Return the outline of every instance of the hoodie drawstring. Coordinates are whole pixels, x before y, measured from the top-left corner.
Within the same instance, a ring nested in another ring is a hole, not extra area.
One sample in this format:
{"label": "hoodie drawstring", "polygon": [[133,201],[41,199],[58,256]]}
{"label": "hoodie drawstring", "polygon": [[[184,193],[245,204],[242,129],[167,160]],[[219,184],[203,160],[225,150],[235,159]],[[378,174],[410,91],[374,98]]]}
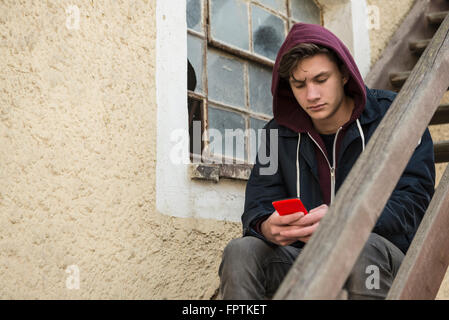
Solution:
{"label": "hoodie drawstring", "polygon": [[360,135],[361,135],[362,143],[362,151],[364,151],[365,147],[365,140],[363,131],[361,127],[359,119],[356,120]]}
{"label": "hoodie drawstring", "polygon": [[[300,145],[301,135],[302,134],[298,133],[297,154],[296,152],[297,158],[296,157],[297,185],[297,198],[300,198],[300,180],[299,159],[299,151]],[[359,119],[356,120],[356,121],[359,132],[361,137],[362,145],[362,153],[365,149],[365,139],[364,135]],[[335,195],[336,194],[332,194],[330,199],[334,199]],[[335,188],[332,188],[332,193],[335,193]],[[335,144],[334,146],[334,152],[335,150]],[[311,137],[314,142],[315,140]],[[335,158],[335,153],[334,156]]]}
{"label": "hoodie drawstring", "polygon": [[297,154],[296,162],[297,178],[297,198],[301,199],[300,198],[300,178],[299,161],[299,149],[300,145],[301,135],[302,134],[298,133]]}

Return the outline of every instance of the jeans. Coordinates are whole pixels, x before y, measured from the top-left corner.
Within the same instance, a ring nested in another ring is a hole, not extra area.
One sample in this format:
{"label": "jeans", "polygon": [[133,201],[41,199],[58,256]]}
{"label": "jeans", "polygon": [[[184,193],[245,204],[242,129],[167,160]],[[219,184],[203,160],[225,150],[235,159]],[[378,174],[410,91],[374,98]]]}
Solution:
{"label": "jeans", "polygon": [[[220,283],[219,296],[223,299],[235,299],[248,300],[271,299],[302,249],[291,246],[280,246],[268,243],[256,237],[248,236],[231,240],[224,250],[221,264],[219,268]],[[362,251],[348,277],[338,298],[343,299],[385,299],[404,257],[403,253],[392,243],[378,234],[371,233]]]}

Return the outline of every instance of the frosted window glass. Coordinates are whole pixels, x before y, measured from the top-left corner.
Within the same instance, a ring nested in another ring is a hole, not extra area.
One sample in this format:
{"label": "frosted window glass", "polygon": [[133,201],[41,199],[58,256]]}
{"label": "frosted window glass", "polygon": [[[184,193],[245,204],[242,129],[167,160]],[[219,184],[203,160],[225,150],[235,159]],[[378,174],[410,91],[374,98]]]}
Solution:
{"label": "frosted window glass", "polygon": [[203,72],[203,41],[199,38],[188,34],[187,38],[188,42],[187,44],[188,52],[188,58],[195,72],[196,84],[195,92],[203,92],[202,78]]}
{"label": "frosted window glass", "polygon": [[237,60],[226,57],[212,51],[208,51],[207,69],[208,77],[208,92],[209,98],[218,102],[226,103],[244,108],[245,108],[245,97],[244,74],[244,68],[242,63]]}
{"label": "frosted window glass", "polygon": [[313,0],[295,0],[291,2],[291,6],[292,14],[293,18],[299,22],[311,23],[316,24],[320,24],[321,22],[320,14],[320,10]]}
{"label": "frosted window glass", "polygon": [[188,0],[187,3],[187,27],[193,30],[200,32],[202,32],[202,0]]}
{"label": "frosted window glass", "polygon": [[[210,151],[215,155],[224,155],[229,158],[237,158],[243,161],[246,155],[245,140],[244,136],[245,128],[245,121],[243,117],[236,113],[222,110],[214,108],[209,105],[208,112]],[[213,141],[219,138],[221,138],[221,141]],[[210,129],[216,130],[216,132],[212,131]],[[226,147],[227,143],[229,147]]]}
{"label": "frosted window glass", "polygon": [[258,2],[270,8],[280,12],[284,14],[286,14],[286,0],[258,0]]}
{"label": "frosted window glass", "polygon": [[248,7],[246,1],[240,0],[211,0],[211,16],[210,20],[211,32],[213,38],[245,50],[249,50],[249,36]]}
{"label": "frosted window glass", "polygon": [[253,41],[254,52],[264,56],[272,60],[275,60],[279,49],[285,37],[285,28],[284,21],[280,18],[271,14],[265,10],[253,5],[252,8],[252,19]]}
{"label": "frosted window glass", "polygon": [[250,93],[249,97],[250,109],[256,112],[263,113],[267,115],[272,115],[272,102],[271,87],[272,73],[270,69],[264,68],[254,64],[249,64],[249,83]]}

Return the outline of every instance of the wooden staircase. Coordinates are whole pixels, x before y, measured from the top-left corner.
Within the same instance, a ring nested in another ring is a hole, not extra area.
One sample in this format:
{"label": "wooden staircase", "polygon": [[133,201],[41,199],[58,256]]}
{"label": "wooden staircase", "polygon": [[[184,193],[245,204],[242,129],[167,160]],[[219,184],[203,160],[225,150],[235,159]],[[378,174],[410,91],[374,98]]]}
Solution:
{"label": "wooden staircase", "polygon": [[[434,150],[435,154],[435,162],[438,163],[449,162],[449,141],[445,141],[441,142],[435,142]],[[448,114],[449,110],[449,105],[441,105],[437,110],[429,124],[429,125],[448,124],[449,120]],[[405,82],[411,74],[411,71],[404,71],[400,72],[393,72],[389,74],[390,80],[391,83],[396,90],[400,90]],[[432,39],[428,37],[427,39],[413,40],[409,41],[409,47],[411,54],[418,56],[422,54],[429,44]],[[438,11],[425,14],[427,22],[430,26],[437,27],[441,24],[445,17],[449,14],[449,10],[447,11]]]}
{"label": "wooden staircase", "polygon": [[[382,57],[373,67],[367,77],[366,82],[369,87],[395,91],[399,91],[409,77],[413,68],[431,41],[434,34],[445,18],[449,13],[449,0],[418,0],[411,10],[409,14],[390,41],[390,45],[386,48]],[[435,163],[444,163],[449,162],[449,141],[434,142],[435,159]],[[440,105],[428,125],[436,125],[449,124],[449,105]]]}
{"label": "wooden staircase", "polygon": [[[449,10],[449,0],[418,0],[391,41],[389,46],[366,79],[368,87],[395,90],[399,93],[346,179],[314,234],[298,257],[276,293],[274,299],[337,299],[344,283],[410,158],[424,131],[429,124],[435,125],[449,123],[449,105],[438,106],[449,85],[449,17],[445,11]],[[388,294],[387,299],[434,299],[449,265],[449,238],[446,233],[449,226],[449,166],[447,166],[428,208]],[[449,141],[435,144],[436,162],[449,162]],[[440,27],[429,35],[429,29],[434,28],[438,22]],[[368,171],[371,179],[366,179]],[[441,16],[447,17],[441,22]]]}

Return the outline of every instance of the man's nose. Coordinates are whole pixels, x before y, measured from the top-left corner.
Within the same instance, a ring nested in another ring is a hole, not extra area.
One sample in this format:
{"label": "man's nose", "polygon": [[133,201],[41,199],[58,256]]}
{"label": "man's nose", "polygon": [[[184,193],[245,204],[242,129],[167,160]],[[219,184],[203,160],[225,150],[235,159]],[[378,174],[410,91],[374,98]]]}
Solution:
{"label": "man's nose", "polygon": [[320,98],[320,94],[319,89],[318,87],[312,84],[309,84],[307,87],[307,100],[310,101],[315,101]]}

